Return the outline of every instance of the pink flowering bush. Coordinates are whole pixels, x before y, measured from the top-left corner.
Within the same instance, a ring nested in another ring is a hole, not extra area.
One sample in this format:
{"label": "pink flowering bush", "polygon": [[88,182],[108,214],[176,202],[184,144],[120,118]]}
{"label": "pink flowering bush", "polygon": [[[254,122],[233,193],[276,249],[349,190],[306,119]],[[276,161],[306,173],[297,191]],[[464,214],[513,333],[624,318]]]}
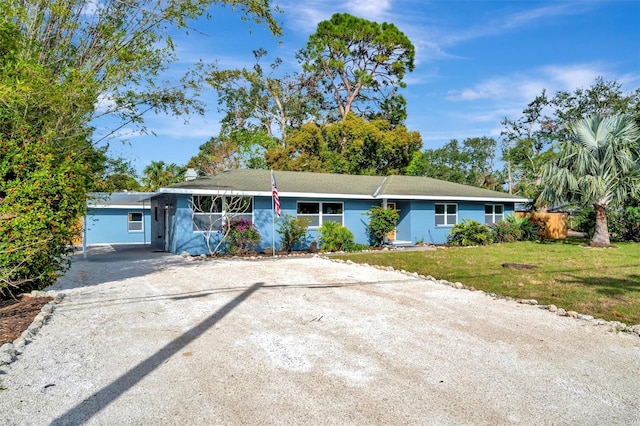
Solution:
{"label": "pink flowering bush", "polygon": [[260,234],[251,222],[245,219],[241,218],[228,221],[225,226],[223,232],[226,237],[226,248],[228,253],[238,255],[245,255],[255,253],[261,238]]}

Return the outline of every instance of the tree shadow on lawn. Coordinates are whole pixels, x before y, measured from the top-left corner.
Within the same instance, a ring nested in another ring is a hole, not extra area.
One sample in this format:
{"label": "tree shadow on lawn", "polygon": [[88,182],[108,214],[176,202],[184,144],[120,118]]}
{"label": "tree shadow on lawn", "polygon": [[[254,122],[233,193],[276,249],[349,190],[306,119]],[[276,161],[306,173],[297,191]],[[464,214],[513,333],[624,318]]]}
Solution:
{"label": "tree shadow on lawn", "polygon": [[[517,273],[525,277],[537,279],[538,273],[542,278],[546,275],[552,276],[554,281],[563,284],[581,284],[588,287],[597,287],[597,292],[601,294],[614,296],[619,295],[624,295],[635,292],[639,293],[638,296],[640,299],[640,275],[634,274],[623,275],[614,277],[606,276],[587,276],[578,274],[585,268],[575,268],[571,269],[561,268],[554,270],[541,270],[538,272],[534,269],[530,269],[524,270],[518,269]],[[483,274],[474,273],[465,275],[457,273],[454,279],[466,284],[473,284],[473,279],[492,277],[496,275],[490,271]],[[517,280],[516,272],[509,274],[509,281]],[[635,266],[621,266],[609,269],[635,268]],[[496,265],[503,273],[501,265]]]}
{"label": "tree shadow on lawn", "polygon": [[628,296],[632,297],[631,293],[636,293],[635,297],[640,298],[640,275],[633,274],[629,275],[625,278],[613,277],[602,277],[584,276],[569,274],[564,274],[567,278],[555,278],[560,283],[564,283],[569,284],[578,283],[588,287],[594,287],[597,293],[606,296]]}

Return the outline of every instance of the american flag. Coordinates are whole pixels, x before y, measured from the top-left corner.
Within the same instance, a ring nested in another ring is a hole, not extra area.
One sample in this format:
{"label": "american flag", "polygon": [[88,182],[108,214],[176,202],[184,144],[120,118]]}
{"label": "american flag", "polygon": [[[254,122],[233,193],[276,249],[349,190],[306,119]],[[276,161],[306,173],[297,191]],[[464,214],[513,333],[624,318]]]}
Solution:
{"label": "american flag", "polygon": [[273,170],[271,170],[271,177],[272,195],[275,211],[277,216],[281,218],[281,210],[279,197],[276,183],[275,176]]}

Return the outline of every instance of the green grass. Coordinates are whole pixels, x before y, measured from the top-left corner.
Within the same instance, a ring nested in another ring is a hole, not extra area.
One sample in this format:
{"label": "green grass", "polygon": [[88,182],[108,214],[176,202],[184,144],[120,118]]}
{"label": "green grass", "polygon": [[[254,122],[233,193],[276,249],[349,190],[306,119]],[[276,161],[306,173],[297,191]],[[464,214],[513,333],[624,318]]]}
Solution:
{"label": "green grass", "polygon": [[[454,282],[461,282],[466,285],[486,292],[515,298],[534,299],[541,304],[553,304],[559,307],[611,321],[620,321],[630,325],[640,324],[640,243],[616,243],[614,248],[598,249],[584,247],[585,240],[559,240],[551,242],[524,242],[465,248],[440,248],[435,251],[404,251],[355,253],[335,257],[375,265],[387,266]],[[515,269],[502,267],[502,263],[514,263],[534,265],[534,269]]]}

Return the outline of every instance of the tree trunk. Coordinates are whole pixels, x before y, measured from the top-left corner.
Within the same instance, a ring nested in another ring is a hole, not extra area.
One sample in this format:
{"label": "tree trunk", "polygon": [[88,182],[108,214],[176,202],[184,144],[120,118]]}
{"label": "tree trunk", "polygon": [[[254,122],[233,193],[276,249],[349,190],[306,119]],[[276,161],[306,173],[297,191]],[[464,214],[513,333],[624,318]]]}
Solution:
{"label": "tree trunk", "polygon": [[513,186],[512,183],[512,179],[511,162],[507,160],[508,181],[508,193],[510,194],[514,193],[512,191]]}
{"label": "tree trunk", "polygon": [[590,243],[591,247],[610,247],[610,239],[608,229],[606,213],[606,208],[604,205],[596,204],[594,206],[596,215],[595,222],[595,231]]}

